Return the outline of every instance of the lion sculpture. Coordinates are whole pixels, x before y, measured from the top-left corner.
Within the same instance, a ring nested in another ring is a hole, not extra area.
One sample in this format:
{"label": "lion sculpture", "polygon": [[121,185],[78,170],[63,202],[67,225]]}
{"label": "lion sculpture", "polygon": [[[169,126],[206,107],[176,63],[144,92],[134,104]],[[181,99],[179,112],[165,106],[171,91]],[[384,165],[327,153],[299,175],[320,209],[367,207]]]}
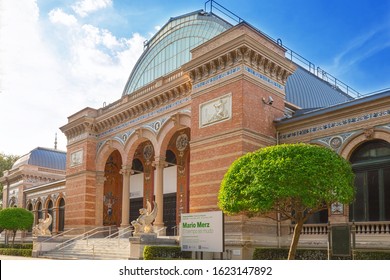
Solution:
{"label": "lion sculpture", "polygon": [[51,214],[47,213],[48,217],[45,219],[39,219],[39,223],[33,227],[32,232],[34,237],[35,236],[51,236],[51,232],[50,232],[49,228],[52,223],[52,218]]}
{"label": "lion sculpture", "polygon": [[134,229],[134,234],[149,233],[154,233],[154,229],[153,228],[152,223],[155,219],[157,215],[158,208],[157,207],[157,203],[153,201],[154,207],[152,212],[150,201],[148,199],[146,203],[147,204],[147,208],[141,208],[139,211],[140,215],[137,219],[132,221],[131,224],[133,225]]}

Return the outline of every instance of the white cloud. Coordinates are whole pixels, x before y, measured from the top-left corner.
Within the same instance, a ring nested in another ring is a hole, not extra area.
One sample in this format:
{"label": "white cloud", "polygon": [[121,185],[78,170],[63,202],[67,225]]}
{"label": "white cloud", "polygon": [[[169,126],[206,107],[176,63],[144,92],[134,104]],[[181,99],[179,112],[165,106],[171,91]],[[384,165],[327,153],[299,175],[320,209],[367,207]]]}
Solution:
{"label": "white cloud", "polygon": [[111,6],[112,6],[112,0],[81,0],[72,6],[72,8],[78,15],[82,17],[86,17],[89,13]]}
{"label": "white cloud", "polygon": [[331,65],[328,66],[328,69],[337,75],[342,75],[346,73],[350,72],[351,68],[356,70],[358,64],[362,62],[376,54],[384,49],[389,48],[390,44],[390,37],[388,32],[389,28],[388,24],[384,25],[377,25],[371,29],[363,32],[354,38],[348,41],[348,42],[341,52],[338,53],[334,58]]}
{"label": "white cloud", "polygon": [[58,23],[69,26],[77,24],[77,19],[73,15],[67,14],[60,8],[57,8],[49,12],[49,18],[52,23]]}
{"label": "white cloud", "polygon": [[[39,15],[39,9],[36,3],[30,0],[2,1],[0,58],[1,62],[0,77],[0,103],[3,107],[0,111],[0,151],[10,154],[25,154],[37,146],[54,147],[54,134],[58,132],[59,148],[66,149],[66,138],[58,129],[67,122],[67,117],[86,107],[100,108],[104,102],[110,103],[120,98],[124,86],[133,66],[136,62],[143,50],[143,42],[145,38],[138,34],[134,34],[129,38],[118,38],[110,31],[91,24],[82,24],[71,14],[67,14],[60,7],[54,9],[47,15]],[[48,16],[50,21],[43,26],[44,16]]]}

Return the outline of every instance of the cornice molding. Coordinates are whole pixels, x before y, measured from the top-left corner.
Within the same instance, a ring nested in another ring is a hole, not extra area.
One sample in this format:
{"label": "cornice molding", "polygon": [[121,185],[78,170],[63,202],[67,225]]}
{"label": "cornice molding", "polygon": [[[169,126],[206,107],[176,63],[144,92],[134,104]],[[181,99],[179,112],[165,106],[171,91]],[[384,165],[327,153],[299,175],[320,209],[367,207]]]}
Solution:
{"label": "cornice molding", "polygon": [[219,55],[207,61],[200,62],[199,64],[187,65],[188,74],[191,80],[192,84],[195,84],[206,80],[212,76],[222,73],[226,70],[234,68],[236,66],[244,64],[275,81],[285,86],[288,77],[292,74],[295,69],[291,64],[288,64],[282,59],[275,60],[269,56],[262,53],[255,49],[245,44],[231,50],[225,54]]}
{"label": "cornice molding", "polygon": [[155,110],[161,106],[175,100],[189,95],[191,91],[191,85],[189,81],[186,82],[164,91],[158,94],[154,95],[147,99],[143,101],[139,102],[140,100],[136,99],[132,102],[130,102],[134,104],[126,104],[127,106],[118,112],[111,114],[108,111],[105,115],[97,117],[96,124],[96,133],[102,132],[133,118],[135,118],[150,111]]}
{"label": "cornice molding", "polygon": [[[115,102],[114,105],[107,108],[98,109],[98,116],[95,118],[84,116],[69,123],[60,129],[64,132],[68,139],[68,143],[73,143],[91,136],[95,138],[101,133],[128,121],[165,105],[179,99],[190,95],[192,86],[187,76],[183,78],[179,84],[169,87],[163,85],[159,88],[144,95],[137,95],[133,97],[129,96],[124,96],[121,100],[121,102]],[[171,78],[168,82],[172,82]]]}

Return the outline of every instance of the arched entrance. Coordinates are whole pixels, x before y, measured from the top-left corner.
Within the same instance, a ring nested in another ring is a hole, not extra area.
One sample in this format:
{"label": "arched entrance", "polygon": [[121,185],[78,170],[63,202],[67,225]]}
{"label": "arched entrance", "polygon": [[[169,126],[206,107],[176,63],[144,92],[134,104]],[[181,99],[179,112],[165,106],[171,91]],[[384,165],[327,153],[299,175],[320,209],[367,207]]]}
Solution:
{"label": "arched entrance", "polygon": [[104,174],[106,179],[104,183],[103,202],[103,225],[107,226],[111,225],[119,227],[121,223],[121,214],[123,177],[120,173],[122,163],[121,154],[116,150],[111,153],[106,162],[105,167]]}
{"label": "arched entrance", "polygon": [[354,151],[350,159],[355,175],[355,179],[356,195],[354,203],[350,205],[349,217],[351,221],[381,221],[390,220],[390,144],[383,140],[373,140],[362,144]]}
{"label": "arched entrance", "polygon": [[164,169],[164,205],[163,220],[166,227],[166,235],[176,235],[177,231],[177,226],[180,222],[180,217],[182,213],[187,213],[189,209],[189,159],[190,151],[189,144],[190,130],[189,128],[185,128],[174,133],[170,139],[166,149],[165,156],[166,167]]}
{"label": "arched entrance", "polygon": [[139,216],[139,209],[146,207],[146,201],[149,200],[150,202],[154,201],[154,168],[153,164],[155,155],[153,144],[149,141],[144,141],[138,145],[134,153],[132,164],[132,174],[130,178],[130,222],[137,219]]}
{"label": "arched entrance", "polygon": [[139,216],[139,209],[144,207],[143,199],[144,191],[144,164],[140,158],[134,158],[132,164],[132,174],[130,178],[130,219],[129,223],[134,220],[136,220]]}
{"label": "arched entrance", "polygon": [[166,235],[170,236],[174,235],[177,224],[177,179],[177,163],[176,154],[171,150],[167,150],[165,159],[167,166],[164,171],[164,207],[163,220],[166,227]]}

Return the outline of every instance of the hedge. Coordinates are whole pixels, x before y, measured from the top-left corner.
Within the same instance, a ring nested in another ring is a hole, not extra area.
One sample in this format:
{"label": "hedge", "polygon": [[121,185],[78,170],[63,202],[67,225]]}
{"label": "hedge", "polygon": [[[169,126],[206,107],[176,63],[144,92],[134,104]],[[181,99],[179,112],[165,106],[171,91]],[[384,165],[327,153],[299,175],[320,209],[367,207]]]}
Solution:
{"label": "hedge", "polygon": [[181,251],[181,247],[177,246],[145,246],[144,248],[143,255],[143,259],[146,260],[152,260],[173,259],[190,259],[191,257],[191,252],[185,252]]}
{"label": "hedge", "polygon": [[6,248],[0,248],[0,255],[4,255],[19,256],[28,257],[32,257],[32,249],[24,249]]}
{"label": "hedge", "polygon": [[[289,249],[269,248],[255,248],[253,255],[253,260],[287,260],[288,253]],[[297,249],[296,260],[328,260],[328,254],[327,250],[322,249]],[[359,250],[354,252],[354,260],[390,260],[390,251],[369,251]],[[350,257],[332,257],[332,259],[339,260],[347,260],[352,258]]]}
{"label": "hedge", "polygon": [[6,248],[23,249],[31,249],[33,248],[33,244],[31,243],[28,243],[24,244],[14,244],[12,247],[12,244],[4,245],[6,244],[0,244],[0,248]]}

